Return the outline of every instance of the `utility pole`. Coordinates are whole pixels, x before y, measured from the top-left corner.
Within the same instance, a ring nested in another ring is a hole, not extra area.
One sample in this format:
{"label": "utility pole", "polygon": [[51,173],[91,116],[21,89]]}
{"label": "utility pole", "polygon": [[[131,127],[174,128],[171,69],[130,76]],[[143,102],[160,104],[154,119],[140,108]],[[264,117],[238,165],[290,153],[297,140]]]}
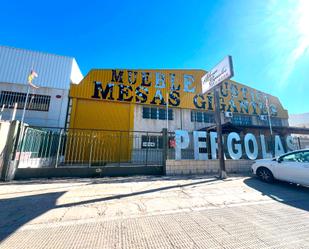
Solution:
{"label": "utility pole", "polygon": [[223,147],[222,131],[221,116],[220,107],[219,94],[219,90],[220,86],[215,88],[214,89],[215,109],[215,116],[217,132],[218,153],[219,165],[220,163],[219,177],[222,179],[226,179],[227,177],[225,166],[224,154]]}
{"label": "utility pole", "polygon": [[26,110],[27,106],[28,99],[29,97],[30,89],[30,85],[28,85],[27,88],[27,92],[25,101],[22,114],[21,122],[23,125]]}
{"label": "utility pole", "polygon": [[166,128],[168,133],[168,127],[169,129],[168,125],[169,127],[168,119],[168,115],[169,105],[169,101],[168,103],[169,99],[168,89],[167,87],[166,98]]}
{"label": "utility pole", "polygon": [[269,104],[267,96],[265,94],[266,105],[268,114],[268,118],[270,130],[271,136],[273,135],[272,127],[271,118],[269,107]]}
{"label": "utility pole", "polygon": [[219,178],[223,179],[227,178],[225,166],[222,135],[221,115],[220,111],[219,90],[221,85],[224,81],[229,79],[234,76],[233,65],[231,56],[226,56],[223,60],[218,63],[213,69],[208,72],[201,78],[202,90],[202,95],[212,90],[214,94],[215,108],[215,114],[217,133],[218,155],[219,162],[220,166],[219,171]]}

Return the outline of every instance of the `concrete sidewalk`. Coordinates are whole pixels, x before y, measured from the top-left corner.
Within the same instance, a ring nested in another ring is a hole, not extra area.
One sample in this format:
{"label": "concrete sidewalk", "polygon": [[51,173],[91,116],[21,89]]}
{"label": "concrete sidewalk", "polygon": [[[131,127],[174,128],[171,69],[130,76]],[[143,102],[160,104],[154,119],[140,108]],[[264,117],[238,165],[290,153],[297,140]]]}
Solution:
{"label": "concrete sidewalk", "polygon": [[263,183],[254,178],[242,177],[233,177],[223,181],[215,178],[197,177],[131,177],[125,178],[75,179],[39,180],[0,184],[0,248],[309,248],[309,189],[283,183],[271,185]]}

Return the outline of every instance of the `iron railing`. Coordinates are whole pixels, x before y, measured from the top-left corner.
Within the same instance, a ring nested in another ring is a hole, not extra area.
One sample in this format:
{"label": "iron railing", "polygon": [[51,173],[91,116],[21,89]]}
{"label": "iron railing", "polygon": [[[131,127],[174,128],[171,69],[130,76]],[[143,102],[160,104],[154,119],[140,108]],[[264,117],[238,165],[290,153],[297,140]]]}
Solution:
{"label": "iron railing", "polygon": [[[15,158],[18,162],[19,168],[30,167],[83,167],[124,166],[156,165],[163,166],[166,159],[175,159],[175,132],[170,132],[164,137],[163,132],[123,131],[79,129],[47,128],[37,127],[25,127],[18,146]],[[194,154],[193,133],[189,131],[190,142],[188,148],[181,150],[181,159],[194,159]],[[309,137],[293,136],[293,143],[295,149],[309,148]],[[274,155],[275,147],[274,137],[266,137],[265,142],[267,152]],[[248,159],[244,146],[244,136],[240,135],[240,141],[242,154],[241,159]],[[212,160],[209,137],[206,139],[208,158]],[[262,159],[261,142],[257,137],[258,148],[259,147],[257,159]],[[231,159],[227,146],[223,146],[226,159]],[[282,136],[284,150],[287,151],[285,140]],[[223,141],[227,141],[227,135],[223,134]]]}
{"label": "iron railing", "polygon": [[163,165],[163,159],[162,133],[158,132],[128,131],[95,130],[77,129],[49,128],[31,127],[26,127],[24,131],[19,145],[17,151],[15,159],[19,161],[19,167],[63,167],[67,166],[72,167],[114,166]]}

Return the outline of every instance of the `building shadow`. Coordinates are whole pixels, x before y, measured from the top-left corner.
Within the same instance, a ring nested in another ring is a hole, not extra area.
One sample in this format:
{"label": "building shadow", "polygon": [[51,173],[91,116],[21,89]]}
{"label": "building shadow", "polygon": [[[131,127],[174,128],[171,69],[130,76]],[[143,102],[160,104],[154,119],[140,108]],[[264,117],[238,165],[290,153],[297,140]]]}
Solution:
{"label": "building shadow", "polygon": [[[113,200],[117,200],[130,197],[163,191],[186,187],[193,187],[204,184],[215,184],[223,181],[221,179],[198,176],[199,177],[193,178],[194,182],[182,184],[179,183],[168,186],[159,187],[125,194],[121,194],[88,200],[57,205],[57,199],[61,197],[67,191],[62,191],[42,194],[23,196],[4,199],[0,199],[0,242],[8,237],[21,227],[32,220],[45,213],[53,209],[75,207],[73,206],[92,204],[98,202],[105,202]],[[113,183],[125,182],[138,181],[146,181],[147,178],[142,177],[137,179],[130,178],[125,181],[125,179],[114,179]],[[96,184],[104,184],[107,182],[101,181],[91,181],[84,185]],[[185,179],[188,177],[170,177],[169,181]],[[162,178],[151,178],[152,180],[157,179],[155,180],[163,179]]]}
{"label": "building shadow", "polygon": [[253,177],[244,180],[244,183],[248,186],[262,193],[262,195],[265,195],[281,203],[292,206],[296,208],[302,209],[308,211],[309,211],[309,188],[298,185],[280,181],[275,181],[275,183],[271,184],[260,181],[257,177]]}
{"label": "building shadow", "polygon": [[22,226],[30,221],[52,209],[56,207],[56,202],[58,198],[62,196],[65,192],[58,192],[42,194],[9,198],[0,200],[0,243],[9,236]]}
{"label": "building shadow", "polygon": [[134,196],[147,194],[157,192],[174,189],[176,188],[180,188],[192,186],[196,186],[202,184],[213,184],[214,182],[221,181],[221,179],[215,178],[210,178],[212,179],[208,179],[200,181],[196,181],[191,183],[183,184],[179,184],[168,186],[158,188],[154,188],[146,190],[134,192],[126,194],[121,194],[105,197],[88,200],[77,202],[58,205],[57,208],[65,208],[74,206],[79,205],[84,205],[91,204],[97,202],[109,201],[112,200],[121,199]]}
{"label": "building shadow", "polygon": [[84,178],[78,177],[72,177],[64,178],[66,177],[56,178],[38,178],[26,180],[17,180],[10,182],[0,182],[0,186],[3,185],[33,185],[37,184],[44,185],[58,184],[75,183],[79,183],[87,185],[90,184],[116,184],[120,183],[141,182],[148,182],[165,181],[188,180],[197,180],[208,179],[216,177],[216,174],[212,175],[181,175],[177,176],[147,175],[123,176],[112,176],[114,177],[106,176],[100,176],[91,178],[91,177]]}
{"label": "building shadow", "polygon": [[[120,199],[157,192],[179,188],[193,186],[197,186],[203,184],[215,184],[216,181],[222,181],[216,178],[197,178],[200,180],[185,184],[173,184],[173,185],[133,192],[126,194],[119,194],[111,196],[76,202],[59,205],[56,204],[58,198],[60,198],[66,191],[48,193],[42,194],[23,196],[4,199],[0,199],[0,242],[6,239],[18,229],[27,223],[52,209],[64,208],[68,208],[80,205],[85,205],[100,202],[104,202],[112,200]],[[145,181],[143,177],[142,181]],[[103,184],[105,182],[99,182]],[[130,182],[130,178],[128,182]]]}

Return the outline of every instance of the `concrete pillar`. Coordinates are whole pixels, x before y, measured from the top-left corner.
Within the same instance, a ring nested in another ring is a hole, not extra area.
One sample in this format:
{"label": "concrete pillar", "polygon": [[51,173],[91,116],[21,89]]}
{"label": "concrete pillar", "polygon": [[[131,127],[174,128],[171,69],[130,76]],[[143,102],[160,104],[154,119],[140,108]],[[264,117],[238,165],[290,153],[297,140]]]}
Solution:
{"label": "concrete pillar", "polygon": [[0,173],[1,173],[1,180],[6,181],[10,181],[14,179],[16,168],[16,162],[14,159],[15,157],[17,144],[19,136],[20,122],[16,120],[11,122],[7,138],[6,144],[3,150],[3,155],[0,167],[2,169]]}

